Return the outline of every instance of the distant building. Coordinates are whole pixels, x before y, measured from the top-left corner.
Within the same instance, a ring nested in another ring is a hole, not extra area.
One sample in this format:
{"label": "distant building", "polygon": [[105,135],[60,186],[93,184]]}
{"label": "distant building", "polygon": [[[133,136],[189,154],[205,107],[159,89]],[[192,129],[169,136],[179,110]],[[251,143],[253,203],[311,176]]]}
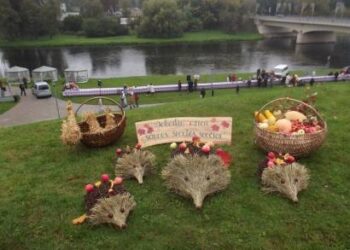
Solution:
{"label": "distant building", "polygon": [[67,7],[65,3],[61,3],[60,8],[61,15],[60,16],[60,21],[63,21],[66,17],[71,16],[78,16],[80,15],[80,11],[78,10],[71,11],[67,11]]}

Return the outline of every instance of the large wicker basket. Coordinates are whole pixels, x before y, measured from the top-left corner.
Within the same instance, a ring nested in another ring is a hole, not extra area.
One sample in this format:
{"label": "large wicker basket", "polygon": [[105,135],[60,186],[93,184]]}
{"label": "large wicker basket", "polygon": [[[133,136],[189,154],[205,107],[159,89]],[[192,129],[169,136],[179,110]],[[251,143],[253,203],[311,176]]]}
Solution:
{"label": "large wicker basket", "polygon": [[[121,105],[115,101],[109,98],[103,97],[95,97],[87,100],[80,105],[76,112],[77,116],[79,111],[85,104],[98,100],[99,101],[106,100],[117,106],[120,110],[117,112],[113,111],[114,116],[117,126],[114,128],[104,132],[105,133],[89,133],[89,128],[88,124],[84,121],[78,123],[82,134],[81,142],[87,146],[92,147],[103,147],[112,144],[118,140],[122,135],[124,131],[126,124],[126,117],[125,112]],[[106,116],[103,114],[97,116],[97,119],[101,127],[104,128],[106,124]]]}
{"label": "large wicker basket", "polygon": [[267,152],[271,151],[281,153],[288,153],[294,156],[299,157],[308,155],[312,152],[316,150],[322,145],[325,140],[327,132],[327,124],[316,109],[308,104],[301,101],[289,98],[281,98],[270,102],[265,105],[258,111],[259,113],[267,109],[273,109],[277,107],[286,111],[291,108],[297,106],[300,108],[304,109],[307,113],[317,117],[320,122],[322,129],[314,133],[296,134],[290,135],[274,132],[269,131],[258,127],[258,123],[255,123],[255,137],[256,143],[259,147]]}

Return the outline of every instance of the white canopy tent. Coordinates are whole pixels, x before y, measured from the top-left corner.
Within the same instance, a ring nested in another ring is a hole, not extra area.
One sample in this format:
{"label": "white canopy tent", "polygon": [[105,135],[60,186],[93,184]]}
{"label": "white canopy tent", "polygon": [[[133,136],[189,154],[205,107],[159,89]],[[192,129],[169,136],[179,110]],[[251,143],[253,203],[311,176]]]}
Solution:
{"label": "white canopy tent", "polygon": [[88,80],[88,71],[87,69],[77,68],[69,67],[71,68],[67,68],[64,72],[66,82],[67,82],[86,83]]}
{"label": "white canopy tent", "polygon": [[51,80],[53,82],[58,80],[57,74],[57,70],[56,68],[45,66],[43,66],[33,70],[32,73],[33,80],[34,82],[45,81]]}
{"label": "white canopy tent", "polygon": [[18,85],[23,82],[23,78],[26,78],[29,83],[30,79],[30,76],[29,69],[23,67],[15,66],[10,68],[5,71],[5,76],[7,80],[8,83],[12,85]]}

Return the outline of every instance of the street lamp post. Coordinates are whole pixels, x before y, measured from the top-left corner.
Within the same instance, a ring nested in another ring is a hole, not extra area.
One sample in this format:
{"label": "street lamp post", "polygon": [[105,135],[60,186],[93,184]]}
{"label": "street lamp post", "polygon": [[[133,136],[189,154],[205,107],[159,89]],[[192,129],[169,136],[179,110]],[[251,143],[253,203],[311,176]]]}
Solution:
{"label": "street lamp post", "polygon": [[53,94],[55,99],[56,109],[57,109],[58,119],[61,119],[60,114],[58,103],[57,98],[56,88],[56,84],[53,80],[52,82]]}
{"label": "street lamp post", "polygon": [[103,104],[101,96],[102,98],[102,81],[100,80],[98,80],[97,84],[99,88],[99,97],[100,97],[98,102],[100,111],[102,112],[103,110]]}

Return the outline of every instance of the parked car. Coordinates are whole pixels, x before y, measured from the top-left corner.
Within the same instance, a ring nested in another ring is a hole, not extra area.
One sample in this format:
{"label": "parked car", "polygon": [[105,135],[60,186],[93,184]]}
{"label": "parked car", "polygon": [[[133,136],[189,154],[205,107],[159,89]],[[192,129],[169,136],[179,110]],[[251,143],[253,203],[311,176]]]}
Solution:
{"label": "parked car", "polygon": [[52,93],[49,84],[46,82],[37,82],[33,84],[32,90],[33,96],[34,94],[37,98],[46,97],[51,97],[52,95]]}
{"label": "parked car", "polygon": [[273,69],[274,75],[279,78],[283,78],[286,77],[289,68],[288,65],[284,64],[278,64],[280,65],[276,65]]}

